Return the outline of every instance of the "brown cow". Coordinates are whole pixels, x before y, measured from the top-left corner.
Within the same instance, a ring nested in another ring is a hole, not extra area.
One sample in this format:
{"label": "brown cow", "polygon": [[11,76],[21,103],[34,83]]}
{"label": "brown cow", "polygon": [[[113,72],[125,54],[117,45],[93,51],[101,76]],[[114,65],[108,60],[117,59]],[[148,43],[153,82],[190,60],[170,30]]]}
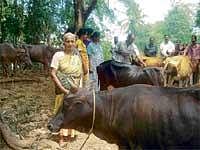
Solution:
{"label": "brown cow", "polygon": [[141,58],[145,64],[146,67],[162,67],[163,65],[163,58],[159,57],[152,57],[142,56]]}
{"label": "brown cow", "polygon": [[169,57],[164,61],[164,72],[165,80],[164,85],[172,86],[175,81],[179,81],[179,85],[181,88],[184,84],[187,88],[188,84],[189,86],[190,76],[192,76],[192,63],[189,58],[189,57],[181,55],[177,56]]}
{"label": "brown cow", "polygon": [[95,118],[93,132],[96,136],[110,143],[114,143],[119,145],[120,150],[150,149],[200,149],[200,88],[168,88],[145,85],[131,85],[133,86],[113,89],[112,92],[105,91],[95,92],[95,100],[91,91],[79,90],[77,94],[65,96],[63,106],[53,119],[49,122],[48,127],[51,131],[56,132],[61,128],[71,128],[79,130],[81,132],[88,132],[92,125],[94,99],[95,101]]}

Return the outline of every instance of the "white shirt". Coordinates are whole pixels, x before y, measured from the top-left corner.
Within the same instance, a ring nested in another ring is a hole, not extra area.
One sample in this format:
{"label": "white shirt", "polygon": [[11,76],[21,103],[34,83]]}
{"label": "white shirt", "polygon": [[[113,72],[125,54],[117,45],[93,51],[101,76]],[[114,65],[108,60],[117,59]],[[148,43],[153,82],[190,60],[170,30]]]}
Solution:
{"label": "white shirt", "polygon": [[162,55],[166,57],[170,56],[171,53],[175,52],[175,45],[170,41],[167,42],[169,43],[162,42],[160,45],[160,47],[161,51],[160,51]]}
{"label": "white shirt", "polygon": [[56,52],[53,56],[50,66],[51,67],[56,69],[57,71],[59,63],[59,62],[65,55],[64,51],[58,51],[60,52]]}
{"label": "white shirt", "polygon": [[[65,53],[64,51],[60,51],[56,52],[53,56],[53,57],[51,61],[50,67],[55,68],[57,71],[59,66],[59,61],[64,58],[66,54]],[[78,62],[73,59],[71,61],[72,65],[76,65],[80,62]],[[73,58],[77,57],[80,58],[80,57],[77,53],[76,55],[76,51],[74,51],[74,53]]]}

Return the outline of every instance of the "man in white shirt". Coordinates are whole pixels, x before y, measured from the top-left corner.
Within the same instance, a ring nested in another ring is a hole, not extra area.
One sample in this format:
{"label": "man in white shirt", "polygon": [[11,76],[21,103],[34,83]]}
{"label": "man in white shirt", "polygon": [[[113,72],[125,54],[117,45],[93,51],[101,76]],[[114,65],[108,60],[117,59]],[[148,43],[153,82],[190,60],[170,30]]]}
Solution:
{"label": "man in white shirt", "polygon": [[175,47],[174,43],[173,43],[169,40],[169,36],[168,35],[164,35],[164,40],[160,45],[160,51],[161,55],[165,57],[172,56],[175,52]]}

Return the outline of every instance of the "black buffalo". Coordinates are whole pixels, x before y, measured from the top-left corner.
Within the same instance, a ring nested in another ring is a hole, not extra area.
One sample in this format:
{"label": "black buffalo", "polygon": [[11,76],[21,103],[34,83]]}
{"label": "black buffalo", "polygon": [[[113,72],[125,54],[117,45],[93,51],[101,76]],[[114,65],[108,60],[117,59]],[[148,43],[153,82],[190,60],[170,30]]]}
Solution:
{"label": "black buffalo", "polygon": [[15,47],[10,43],[0,43],[0,62],[2,66],[3,74],[4,76],[8,76],[9,72],[8,69],[9,71],[9,67],[12,63],[14,67],[13,69],[13,73],[15,73],[17,64],[20,65],[18,64],[22,62],[27,65],[31,65],[32,64],[27,52],[25,49],[19,47]]}
{"label": "black buffalo", "polygon": [[35,62],[39,62],[43,64],[44,71],[48,71],[52,58],[55,53],[55,52],[60,51],[62,50],[60,49],[58,49],[44,44],[34,45],[22,44],[22,47],[28,51],[30,59],[31,59],[31,61]]}
{"label": "black buffalo", "polygon": [[[96,112],[93,133],[97,136],[111,143],[115,143],[119,145],[119,149],[126,149],[126,150],[139,148],[146,149],[200,149],[200,96],[200,89],[196,88],[185,89],[167,88],[148,85],[138,85],[140,84],[126,87],[113,89],[111,92],[105,91],[96,92],[95,99],[96,102],[95,107]],[[57,132],[60,128],[73,128],[83,132],[88,132],[90,129],[92,124],[93,110],[93,97],[92,92],[88,92],[84,90],[80,90],[74,95],[65,96],[63,106],[54,118],[49,122],[48,127],[51,131]]]}
{"label": "black buffalo", "polygon": [[162,72],[160,68],[143,68],[139,66],[135,65],[131,65],[123,63],[120,63],[116,61],[112,60],[109,60],[102,63],[98,66],[97,65],[97,70],[98,78],[100,86],[100,90],[106,90],[109,85],[111,85],[115,87],[115,88],[122,87],[134,84],[145,84],[163,86],[164,84],[164,82]]}

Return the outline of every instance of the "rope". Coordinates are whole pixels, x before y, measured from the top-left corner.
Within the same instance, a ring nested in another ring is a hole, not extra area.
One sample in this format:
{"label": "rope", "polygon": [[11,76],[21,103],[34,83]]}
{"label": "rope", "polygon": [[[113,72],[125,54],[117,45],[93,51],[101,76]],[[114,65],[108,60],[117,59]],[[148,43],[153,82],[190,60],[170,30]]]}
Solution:
{"label": "rope", "polygon": [[82,150],[84,146],[89,138],[92,132],[94,127],[95,117],[95,91],[93,87],[93,119],[92,117],[93,121],[92,119],[92,125],[90,131],[88,132],[88,136],[87,137],[81,146],[79,150]]}

